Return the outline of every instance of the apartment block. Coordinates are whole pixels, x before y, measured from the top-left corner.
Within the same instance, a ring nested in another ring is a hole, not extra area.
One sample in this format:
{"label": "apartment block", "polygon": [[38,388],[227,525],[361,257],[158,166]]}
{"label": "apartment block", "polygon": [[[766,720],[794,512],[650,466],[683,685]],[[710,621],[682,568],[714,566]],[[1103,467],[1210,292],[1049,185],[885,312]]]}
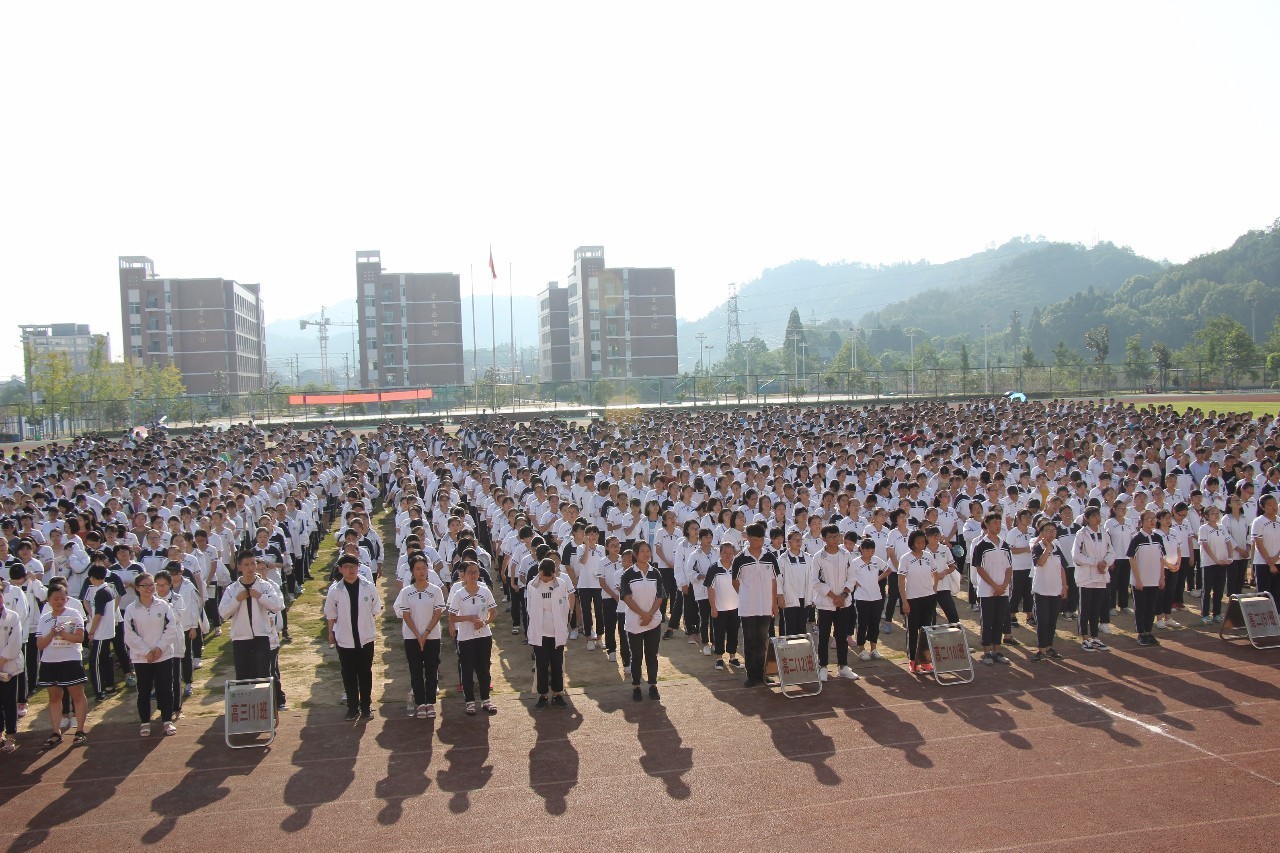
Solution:
{"label": "apartment block", "polygon": [[464,374],[460,277],[452,273],[388,273],[382,268],[379,250],[357,251],[356,266],[361,384],[367,388],[418,388],[462,383]]}
{"label": "apartment block", "polygon": [[72,373],[82,373],[88,370],[92,353],[97,347],[101,347],[105,363],[111,360],[110,337],[104,334],[92,334],[88,324],[56,323],[45,325],[24,325],[20,327],[24,351],[25,376],[33,376],[46,356],[55,353],[67,355]]}

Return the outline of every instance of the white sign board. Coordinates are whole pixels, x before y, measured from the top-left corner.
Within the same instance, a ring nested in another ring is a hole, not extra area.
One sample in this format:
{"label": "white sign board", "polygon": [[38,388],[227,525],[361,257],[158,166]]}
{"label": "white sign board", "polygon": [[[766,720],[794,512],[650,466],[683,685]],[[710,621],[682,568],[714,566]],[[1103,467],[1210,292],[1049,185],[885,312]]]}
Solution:
{"label": "white sign board", "polygon": [[[789,698],[810,695],[815,695],[821,691],[821,684],[818,673],[818,664],[813,642],[809,635],[792,636],[771,638],[769,647],[782,693]],[[789,688],[810,684],[817,685],[816,689],[797,692],[788,692]]]}
{"label": "white sign board", "polygon": [[224,714],[225,736],[229,746],[231,737],[238,735],[275,734],[274,686],[270,678],[240,681],[228,680],[224,688]]}

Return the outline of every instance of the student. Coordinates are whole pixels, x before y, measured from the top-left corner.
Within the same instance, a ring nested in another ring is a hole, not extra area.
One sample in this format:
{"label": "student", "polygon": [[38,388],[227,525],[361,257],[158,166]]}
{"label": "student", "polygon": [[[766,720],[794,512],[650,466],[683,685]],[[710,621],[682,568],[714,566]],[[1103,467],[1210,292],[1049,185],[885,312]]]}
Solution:
{"label": "student", "polygon": [[667,591],[663,574],[649,563],[653,549],[645,539],[637,539],[633,552],[635,563],[623,573],[620,582],[620,593],[625,607],[625,626],[630,646],[633,701],[643,701],[640,684],[642,664],[647,670],[650,699],[659,699],[658,681],[658,651],[661,635],[661,619],[658,614]]}
{"label": "student", "polygon": [[596,526],[590,525],[585,528],[584,543],[576,549],[573,559],[573,573],[576,578],[576,593],[580,605],[582,620],[582,629],[587,638],[587,650],[595,650],[598,639],[598,630],[603,624],[602,592],[599,583],[599,564],[604,560],[604,550],[599,544],[600,531]]}
{"label": "student", "polygon": [[[697,534],[698,545],[686,555],[683,568],[684,583],[691,588],[692,608],[686,607],[686,613],[697,613],[698,636],[696,642],[701,646],[702,655],[710,656],[712,652],[713,629],[707,587],[705,582],[708,571],[718,558],[713,548],[713,531],[709,529],[700,529]],[[691,634],[691,642],[695,641]]]}
{"label": "student", "polygon": [[732,567],[733,582],[739,596],[739,612],[747,677],[744,686],[748,688],[763,685],[765,681],[765,660],[770,626],[777,615],[781,597],[778,593],[778,555],[764,551],[765,525],[759,521],[747,526],[748,547],[734,559]]}
{"label": "student", "polygon": [[1011,571],[1011,556],[1008,544],[1002,542],[1000,536],[1003,520],[1001,512],[989,512],[983,519],[983,535],[974,546],[971,564],[979,579],[978,590],[981,620],[981,639],[984,650],[983,665],[1006,664],[1011,663],[1001,650],[1001,635],[1008,616],[1009,600],[1007,596]]}
{"label": "student", "polygon": [[382,601],[373,582],[361,575],[359,558],[345,554],[337,562],[341,578],[331,584],[327,592],[323,608],[329,631],[329,642],[337,648],[348,709],[346,720],[372,720],[372,668],[378,616],[384,611]]}
{"label": "student", "polygon": [[1132,613],[1135,611],[1129,605],[1131,563],[1128,555],[1130,542],[1136,531],[1134,524],[1127,517],[1127,503],[1123,500],[1115,500],[1111,505],[1111,516],[1105,523],[1104,527],[1111,541],[1112,550],[1115,557],[1111,570],[1110,587],[1110,611],[1104,615],[1102,632],[1111,633],[1110,614]]}
{"label": "student", "polygon": [[1018,624],[1017,614],[1020,610],[1026,616],[1030,626],[1035,627],[1036,621],[1032,606],[1033,601],[1031,588],[1032,558],[1032,539],[1034,535],[1029,526],[1032,519],[1032,512],[1026,508],[1016,512],[1014,526],[1004,532],[1004,540],[1009,547],[1012,563],[1012,581],[1009,608],[1011,624]]}
{"label": "student", "polygon": [[480,568],[477,562],[467,561],[463,565],[459,580],[451,590],[448,607],[451,626],[455,633],[467,715],[474,716],[476,712],[475,692],[477,683],[483,710],[491,716],[499,711],[490,699],[490,666],[492,651],[492,635],[491,626],[496,613],[496,602],[489,587],[480,583]]}
{"label": "student", "polygon": [[623,625],[624,614],[619,612],[622,605],[620,591],[621,576],[630,563],[631,552],[627,550],[625,564],[620,549],[620,544],[616,536],[610,536],[606,543],[604,559],[598,565],[601,588],[604,594],[603,605],[606,653],[609,662],[615,662],[620,647],[624,668],[630,668],[630,648]]}
{"label": "student", "polygon": [[1133,587],[1135,623],[1139,646],[1156,646],[1161,645],[1152,632],[1158,597],[1165,584],[1164,562],[1167,554],[1163,538],[1156,528],[1156,512],[1147,509],[1141,513],[1139,530],[1130,539],[1127,554],[1130,564]]}
{"label": "student", "polygon": [[1110,650],[1108,646],[1098,639],[1101,621],[1109,603],[1108,584],[1110,576],[1109,568],[1114,559],[1110,537],[1101,527],[1101,511],[1096,505],[1085,508],[1083,515],[1084,524],[1075,537],[1072,549],[1072,558],[1076,568],[1076,580],[1079,591],[1078,632],[1082,649],[1089,652]]}
{"label": "student", "polygon": [[[782,634],[787,635],[799,635],[806,633],[808,607],[815,603],[811,598],[811,556],[804,548],[804,535],[796,528],[786,535],[786,546],[778,558],[779,569],[778,588],[781,598]],[[843,645],[847,654],[847,641]],[[837,638],[846,639],[840,635],[837,631]]]}
{"label": "student", "polygon": [[[810,586],[805,598],[811,601],[816,611],[818,631],[817,655],[819,667],[818,675],[821,681],[828,680],[829,642],[834,633],[839,677],[854,680],[858,677],[848,664],[849,640],[852,629],[853,610],[850,593],[853,583],[850,554],[840,547],[841,537],[839,527],[833,523],[819,528],[824,547],[811,558]],[[797,534],[793,531],[791,544],[794,550],[794,538]]]}
{"label": "student", "polygon": [[925,555],[928,536],[922,531],[916,530],[910,533],[907,542],[909,552],[898,561],[897,582],[908,620],[907,633],[908,668],[912,674],[933,672],[933,664],[925,659],[926,644],[922,642],[921,629],[933,625],[936,617],[936,597],[933,555]]}
{"label": "student", "polygon": [[140,735],[144,737],[151,735],[151,698],[153,687],[165,735],[172,735],[177,732],[173,722],[173,650],[178,640],[180,629],[179,620],[168,603],[156,597],[156,583],[151,573],[141,572],[133,582],[137,599],[124,610],[125,639],[137,679],[137,707],[141,723]]}
{"label": "student", "polygon": [[1204,521],[1197,534],[1203,578],[1201,609],[1202,624],[1221,623],[1221,608],[1228,570],[1234,557],[1229,533],[1221,523],[1221,512],[1215,504],[1204,508]]}
{"label": "student", "polygon": [[[551,706],[566,707],[564,696],[564,648],[568,640],[568,624],[572,599],[570,583],[564,575],[557,576],[557,562],[549,557],[539,561],[537,574],[526,587],[528,622],[527,638],[534,651],[538,699],[535,706],[540,709]],[[548,702],[548,688],[553,694]],[[588,608],[584,606],[584,616]]]}
{"label": "student", "polygon": [[736,545],[726,542],[720,545],[720,562],[709,567],[704,583],[708,595],[709,611],[714,624],[713,636],[714,668],[721,671],[725,669],[724,654],[728,653],[731,659],[729,663],[735,668],[742,665],[737,657],[739,634],[738,594],[732,582],[732,564],[736,554]]}
{"label": "student", "polygon": [[257,574],[258,558],[253,552],[245,551],[237,554],[236,563],[239,579],[227,587],[218,608],[221,617],[230,623],[229,632],[231,638],[236,680],[269,678],[271,674],[271,659],[270,636],[272,629],[270,615],[283,609],[283,599],[278,588]]}
{"label": "student", "polygon": [[39,684],[48,689],[48,712],[53,734],[45,741],[43,748],[47,750],[62,743],[63,693],[69,693],[75,710],[76,724],[73,746],[81,746],[87,743],[85,728],[87,713],[87,701],[82,687],[87,679],[82,665],[82,647],[85,635],[83,614],[68,605],[69,595],[64,581],[50,583],[48,590],[48,606],[38,619],[36,644],[40,652]]}
{"label": "student", "polygon": [[202,624],[204,620],[203,598],[194,581],[188,580],[186,574],[180,567],[176,568],[171,564],[170,572],[173,597],[181,601],[182,608],[179,613],[185,641],[178,647],[181,653],[180,670],[182,686],[181,696],[185,699],[191,696],[194,672],[202,656],[203,644]]}
{"label": "student", "polygon": [[442,588],[431,580],[432,569],[426,554],[418,553],[410,558],[410,582],[401,589],[393,605],[393,611],[402,619],[402,630],[417,718],[435,718],[441,641],[441,620],[448,608]]}
{"label": "student", "polygon": [[[876,542],[869,538],[864,538],[857,545],[858,556],[849,562],[849,585],[852,590],[855,610],[856,628],[855,641],[859,658],[864,661],[884,659],[877,647],[882,601],[881,586],[892,573],[893,569],[886,560],[876,555]],[[845,534],[846,548],[852,548],[857,539],[857,534],[852,530]]]}
{"label": "student", "polygon": [[181,707],[185,697],[182,687],[182,665],[187,646],[187,631],[186,624],[188,617],[186,610],[187,602],[173,589],[173,577],[182,578],[181,564],[171,560],[169,569],[161,570],[154,575],[155,588],[154,593],[157,599],[169,605],[174,614],[178,628],[171,651],[172,655],[168,660],[172,671],[170,681],[173,699],[173,720],[182,719]]}
{"label": "student", "polygon": [[1062,657],[1053,646],[1057,622],[1062,603],[1067,598],[1066,561],[1057,542],[1057,526],[1051,519],[1042,520],[1037,529],[1037,538],[1032,548],[1033,570],[1032,592],[1037,620],[1037,649],[1031,659],[1038,662],[1050,658],[1056,659]]}
{"label": "student", "polygon": [[24,667],[23,644],[24,635],[22,622],[16,611],[6,606],[0,600],[0,754],[9,754],[17,749],[16,731],[17,723],[17,693],[18,679]]}
{"label": "student", "polygon": [[1250,525],[1250,537],[1254,546],[1253,568],[1255,585],[1258,592],[1270,592],[1275,596],[1280,596],[1280,522],[1277,518],[1277,496],[1269,492],[1258,501],[1259,514]]}
{"label": "student", "polygon": [[1189,546],[1178,527],[1175,514],[1166,509],[1157,511],[1156,516],[1156,529],[1164,540],[1165,549],[1162,582],[1155,606],[1155,626],[1166,630],[1181,627],[1172,617],[1172,610],[1175,603],[1174,594],[1178,587],[1177,576],[1182,573],[1184,552]]}
{"label": "student", "polygon": [[927,537],[926,554],[932,558],[934,566],[936,603],[950,624],[959,623],[959,616],[954,596],[960,592],[960,575],[954,555],[943,539],[938,527],[932,526],[925,529]]}

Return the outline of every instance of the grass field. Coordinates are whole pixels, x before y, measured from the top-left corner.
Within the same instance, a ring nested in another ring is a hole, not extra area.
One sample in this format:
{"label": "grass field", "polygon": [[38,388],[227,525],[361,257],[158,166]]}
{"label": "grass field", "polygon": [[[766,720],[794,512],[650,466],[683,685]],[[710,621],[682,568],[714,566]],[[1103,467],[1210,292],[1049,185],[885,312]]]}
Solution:
{"label": "grass field", "polygon": [[1198,408],[1205,412],[1230,413],[1251,413],[1255,416],[1265,415],[1280,416],[1280,394],[1161,394],[1119,395],[1116,400],[1141,406],[1153,405],[1160,406],[1169,405],[1179,409]]}

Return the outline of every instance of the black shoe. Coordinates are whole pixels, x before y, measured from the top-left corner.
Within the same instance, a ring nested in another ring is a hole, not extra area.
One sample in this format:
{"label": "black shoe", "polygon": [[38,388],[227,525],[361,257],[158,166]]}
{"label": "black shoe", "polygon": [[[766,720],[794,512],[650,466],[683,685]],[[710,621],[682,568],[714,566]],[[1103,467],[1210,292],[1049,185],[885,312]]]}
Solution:
{"label": "black shoe", "polygon": [[551,703],[554,707],[563,708],[568,706],[563,695],[558,694],[552,697]]}
{"label": "black shoe", "polygon": [[1038,651],[1031,656],[1031,660],[1037,662],[1041,662],[1047,659],[1044,653]]}
{"label": "black shoe", "polygon": [[725,662],[721,659],[717,659],[714,664],[714,669],[723,671],[725,668]]}
{"label": "black shoe", "polygon": [[749,678],[745,680],[744,685],[745,688],[752,688],[757,686],[761,683],[753,678]]}
{"label": "black shoe", "polygon": [[374,719],[374,715],[371,709],[364,709],[360,715],[360,719],[364,721],[371,721]]}
{"label": "black shoe", "polygon": [[742,666],[741,660],[735,657],[734,657],[729,660],[730,665],[736,668]]}
{"label": "black shoe", "polygon": [[359,717],[359,712],[355,709],[349,709],[345,717],[345,721],[356,721]]}
{"label": "black shoe", "polygon": [[1014,647],[1021,647],[1023,644],[1017,639],[1012,637],[1008,637],[1003,640],[1002,645]]}
{"label": "black shoe", "polygon": [[659,691],[657,685],[650,685],[648,689],[649,698],[655,700],[659,699],[660,697]]}
{"label": "black shoe", "polygon": [[544,696],[540,696],[535,705],[535,708],[540,709],[546,709],[549,705],[549,701],[547,696],[543,695]]}
{"label": "black shoe", "polygon": [[663,640],[671,639],[673,635],[673,631],[670,629],[666,629],[663,634],[662,637]]}
{"label": "black shoe", "polygon": [[643,699],[642,689],[638,686],[634,686],[632,696],[633,701],[639,702],[644,700]]}

